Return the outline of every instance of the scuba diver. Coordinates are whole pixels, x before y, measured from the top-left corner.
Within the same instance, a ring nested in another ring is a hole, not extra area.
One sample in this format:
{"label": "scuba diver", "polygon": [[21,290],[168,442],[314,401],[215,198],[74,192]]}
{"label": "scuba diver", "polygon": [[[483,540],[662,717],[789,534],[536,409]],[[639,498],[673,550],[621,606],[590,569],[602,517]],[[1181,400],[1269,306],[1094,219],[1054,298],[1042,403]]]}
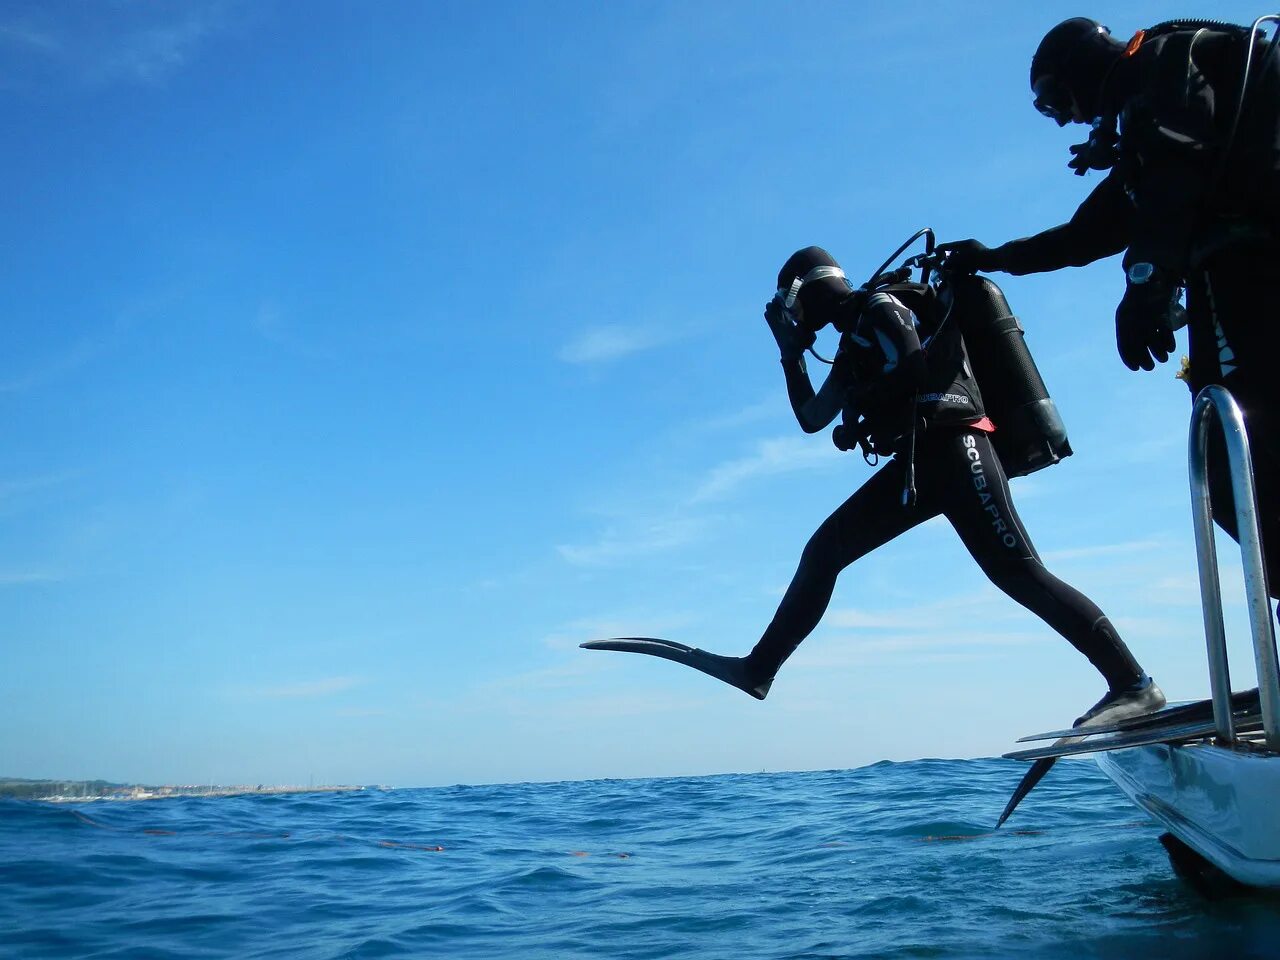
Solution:
{"label": "scuba diver", "polygon": [[[832,438],[840,449],[860,447],[870,463],[876,455],[892,457],[821,524],[805,546],[796,572],[763,636],[746,657],[721,656],[673,642],[649,638],[619,638],[582,643],[585,648],[643,653],[690,665],[763,701],[780,667],[819,623],[831,599],[838,575],[856,560],[940,513],[947,518],[976,562],[995,585],[1067,639],[1105,678],[1109,690],[1077,723],[1103,723],[1153,711],[1165,705],[1164,695],[1133,657],[1107,617],[1091,600],[1051,574],[1043,565],[1013,506],[1003,462],[993,443],[994,430],[971,365],[954,297],[948,305],[933,286],[906,282],[902,272],[881,275],[855,290],[835,260],[820,247],[807,247],[790,256],[778,275],[776,296],[766,305],[765,318],[779,348],[789,402],[800,426],[807,434],[821,431],[841,416]],[[802,354],[829,323],[840,332],[840,344],[826,380],[815,393]],[[1007,304],[991,281],[962,276],[972,287],[988,286],[1007,315]],[[1026,473],[1071,452],[1061,433],[1063,452],[1034,465],[1010,464]],[[1022,331],[1013,317],[993,315],[998,322],[1012,324],[1020,344]]]}
{"label": "scuba diver", "polygon": [[[1030,81],[1037,110],[1059,124],[1093,124],[1089,140],[1071,148],[1070,168],[1080,176],[1088,170],[1109,171],[1065,224],[991,248],[973,239],[943,244],[951,269],[1023,275],[1082,265],[1122,252],[1127,287],[1115,315],[1117,348],[1126,367],[1151,371],[1175,350],[1174,329],[1188,325],[1189,355],[1180,374],[1195,395],[1210,383],[1226,386],[1242,409],[1253,458],[1264,558],[1271,544],[1268,577],[1273,597],[1280,582],[1280,407],[1277,403],[1280,381],[1268,367],[1280,348],[1272,279],[1280,250],[1280,56],[1258,27],[1275,16],[1262,18],[1249,28],[1212,21],[1171,21],[1138,32],[1125,44],[1093,19],[1069,18],[1046,33],[1031,62]],[[1209,452],[1209,486],[1215,521],[1237,540],[1236,517],[1225,448],[1218,431],[1211,432]],[[1185,312],[1179,301],[1186,288]]]}

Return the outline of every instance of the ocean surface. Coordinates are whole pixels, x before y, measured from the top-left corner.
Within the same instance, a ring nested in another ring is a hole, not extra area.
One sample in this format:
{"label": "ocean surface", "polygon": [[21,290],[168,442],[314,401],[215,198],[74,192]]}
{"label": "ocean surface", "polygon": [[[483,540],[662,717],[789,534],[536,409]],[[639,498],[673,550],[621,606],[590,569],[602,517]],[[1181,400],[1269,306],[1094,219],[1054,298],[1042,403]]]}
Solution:
{"label": "ocean surface", "polygon": [[922,760],[841,771],[456,787],[339,793],[54,804],[0,801],[0,956],[7,958],[581,958],[929,958],[1008,957],[1109,958],[1280,957],[1280,899],[1256,894],[1209,900],[1175,876],[1158,838],[1160,830],[1127,803],[1091,762],[1061,762],[999,832],[990,830],[1025,765],[1003,760]]}

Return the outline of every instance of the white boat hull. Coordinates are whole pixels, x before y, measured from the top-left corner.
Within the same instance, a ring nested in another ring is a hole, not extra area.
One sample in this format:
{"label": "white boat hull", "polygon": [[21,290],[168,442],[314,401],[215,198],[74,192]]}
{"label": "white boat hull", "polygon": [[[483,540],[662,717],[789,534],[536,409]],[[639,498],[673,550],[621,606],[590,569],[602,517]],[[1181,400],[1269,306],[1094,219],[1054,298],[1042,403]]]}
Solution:
{"label": "white boat hull", "polygon": [[1250,886],[1280,889],[1280,757],[1203,742],[1183,745],[1157,744],[1106,752],[1097,756],[1098,767],[1133,801],[1182,842],[1235,880]]}

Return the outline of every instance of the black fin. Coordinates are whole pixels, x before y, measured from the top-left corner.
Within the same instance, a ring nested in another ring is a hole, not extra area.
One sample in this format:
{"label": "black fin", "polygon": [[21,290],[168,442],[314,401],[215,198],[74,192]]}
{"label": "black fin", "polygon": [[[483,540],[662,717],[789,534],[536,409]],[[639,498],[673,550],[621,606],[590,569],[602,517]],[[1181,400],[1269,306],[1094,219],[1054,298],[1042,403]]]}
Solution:
{"label": "black fin", "polygon": [[[1004,755],[1007,759],[1030,760],[1112,750],[1163,743],[1173,743],[1210,737],[1216,732],[1216,725],[1213,718],[1168,724],[1108,735],[1094,736],[1085,735],[1073,739],[1084,742],[1066,744],[1058,740],[1051,746],[1011,752]],[[1236,733],[1248,733],[1261,729],[1261,715],[1257,711],[1235,715]]]}
{"label": "black fin", "polygon": [[617,651],[638,653],[670,660],[690,667],[722,681],[760,700],[765,699],[771,686],[773,677],[759,682],[749,676],[743,659],[718,655],[672,641],[656,638],[629,637],[585,642],[579,645],[584,649]]}
{"label": "black fin", "polygon": [[[1170,707],[1148,714],[1099,725],[1087,725],[1025,736],[1019,739],[1018,743],[1056,739],[1076,733],[1098,734],[1136,731],[1148,728],[1179,723],[1188,723],[1213,717],[1212,700],[1202,700]],[[1237,692],[1232,695],[1233,712],[1248,714],[1258,710],[1258,693],[1256,689]]]}
{"label": "black fin", "polygon": [[[1058,754],[1037,759],[1022,778],[1011,796],[996,824],[997,829],[1009,818],[1023,798],[1043,779],[1056,762]],[[1086,738],[1081,736],[1065,736],[1056,741],[1052,747],[1061,749]]]}
{"label": "black fin", "polygon": [[1032,790],[1049,771],[1056,762],[1057,757],[1050,757],[1039,760],[1032,764],[1015,789],[999,818],[996,825],[997,830],[1009,818],[1023,798]]}

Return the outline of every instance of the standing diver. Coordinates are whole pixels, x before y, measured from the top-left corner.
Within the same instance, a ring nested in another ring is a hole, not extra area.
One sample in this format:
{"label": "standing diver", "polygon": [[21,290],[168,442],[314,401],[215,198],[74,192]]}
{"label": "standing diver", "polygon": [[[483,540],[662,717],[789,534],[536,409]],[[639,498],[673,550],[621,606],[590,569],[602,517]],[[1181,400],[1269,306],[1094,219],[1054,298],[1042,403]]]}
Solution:
{"label": "standing diver", "polygon": [[[1093,123],[1090,140],[1071,148],[1073,171],[1109,170],[1066,224],[992,248],[972,239],[940,245],[952,269],[1022,275],[1087,264],[1124,251],[1126,290],[1114,317],[1119,357],[1132,370],[1152,370],[1175,350],[1174,329],[1185,321],[1189,328],[1189,363],[1181,374],[1195,395],[1210,383],[1226,386],[1242,409],[1253,459],[1262,539],[1272,596],[1280,585],[1280,381],[1271,366],[1280,348],[1280,327],[1275,318],[1274,278],[1280,247],[1280,52],[1253,29],[1211,21],[1172,21],[1138,32],[1125,44],[1094,20],[1074,18],[1057,25],[1045,35],[1031,62],[1030,81],[1037,110],[1059,123]],[[1222,437],[1213,430],[1209,450],[1209,486],[1215,521],[1238,540],[1232,490]],[[1186,287],[1186,311],[1178,302]]]}
{"label": "standing diver", "polygon": [[[831,599],[838,574],[856,560],[938,514],[945,515],[989,580],[1067,639],[1106,679],[1109,691],[1076,722],[1104,723],[1159,709],[1166,700],[1156,684],[1142,670],[1105,615],[1091,600],[1051,574],[1043,565],[1013,506],[1004,468],[991,443],[993,428],[971,369],[960,325],[932,296],[931,286],[902,284],[853,290],[835,260],[823,249],[809,246],[790,257],[778,275],[776,296],[766,305],[765,318],[779,347],[789,401],[803,431],[817,433],[842,415],[832,439],[844,450],[857,445],[892,458],[820,525],[805,547],[793,579],[763,636],[746,657],[721,656],[680,644],[648,638],[623,638],[585,642],[582,647],[643,653],[683,663],[764,700],[779,668],[818,624]],[[831,323],[842,334],[828,378],[815,393],[802,357],[817,332]]]}

